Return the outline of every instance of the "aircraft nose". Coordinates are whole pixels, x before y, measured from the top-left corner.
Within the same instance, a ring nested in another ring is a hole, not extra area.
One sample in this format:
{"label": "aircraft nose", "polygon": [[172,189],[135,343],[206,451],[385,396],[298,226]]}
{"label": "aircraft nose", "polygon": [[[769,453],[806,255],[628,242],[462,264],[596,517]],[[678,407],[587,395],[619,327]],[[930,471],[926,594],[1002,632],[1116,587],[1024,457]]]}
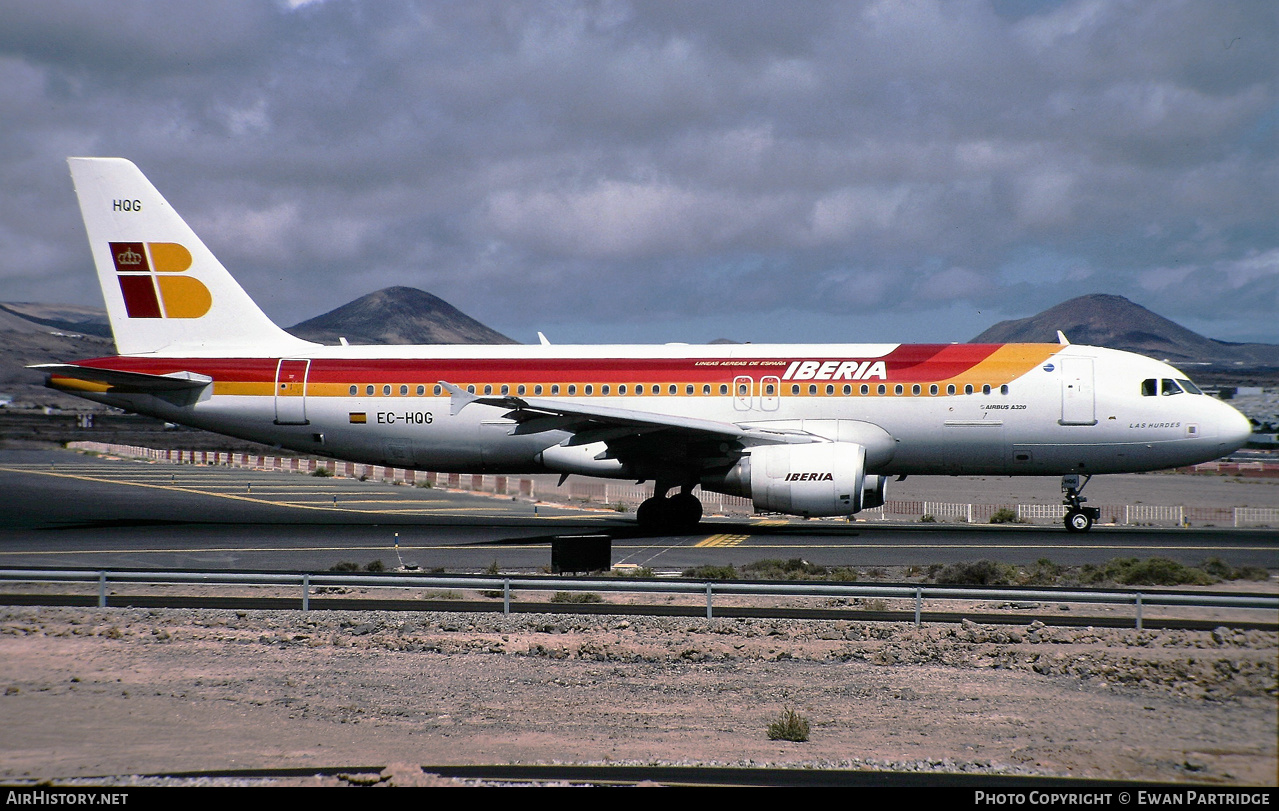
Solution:
{"label": "aircraft nose", "polygon": [[1223,448],[1223,454],[1229,453],[1242,447],[1246,444],[1252,433],[1252,426],[1247,417],[1233,407],[1225,403],[1218,403],[1222,408],[1221,415],[1218,420],[1218,439]]}

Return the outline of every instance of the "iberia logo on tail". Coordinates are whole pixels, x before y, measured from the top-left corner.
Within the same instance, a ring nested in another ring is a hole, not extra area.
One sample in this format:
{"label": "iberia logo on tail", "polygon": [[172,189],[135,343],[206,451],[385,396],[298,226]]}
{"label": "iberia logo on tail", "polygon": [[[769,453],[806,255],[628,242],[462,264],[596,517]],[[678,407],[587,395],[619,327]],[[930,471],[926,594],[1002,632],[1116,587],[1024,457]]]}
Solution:
{"label": "iberia logo on tail", "polygon": [[192,257],[187,248],[176,243],[110,242],[110,249],[129,318],[199,318],[209,311],[212,301],[208,288],[198,280],[188,276],[172,275],[184,273],[192,266]]}

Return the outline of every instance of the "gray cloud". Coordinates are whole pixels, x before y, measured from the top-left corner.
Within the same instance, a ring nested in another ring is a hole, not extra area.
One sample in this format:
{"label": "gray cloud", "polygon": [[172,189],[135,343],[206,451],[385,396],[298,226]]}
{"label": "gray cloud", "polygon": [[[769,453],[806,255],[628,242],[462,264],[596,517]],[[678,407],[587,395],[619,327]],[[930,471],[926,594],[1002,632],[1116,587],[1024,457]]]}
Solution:
{"label": "gray cloud", "polygon": [[390,283],[423,287],[517,338],[554,324],[561,340],[705,340],[730,327],[741,340],[964,340],[1000,318],[1021,317],[1083,292],[1117,292],[1221,339],[1279,341],[1271,314],[1279,309],[1276,49],[1279,13],[1265,3],[812,3],[371,3],[332,0],[306,3],[0,3],[0,234],[0,300],[96,301],[64,158],[71,154],[114,154],[134,159],[277,321],[293,323]]}

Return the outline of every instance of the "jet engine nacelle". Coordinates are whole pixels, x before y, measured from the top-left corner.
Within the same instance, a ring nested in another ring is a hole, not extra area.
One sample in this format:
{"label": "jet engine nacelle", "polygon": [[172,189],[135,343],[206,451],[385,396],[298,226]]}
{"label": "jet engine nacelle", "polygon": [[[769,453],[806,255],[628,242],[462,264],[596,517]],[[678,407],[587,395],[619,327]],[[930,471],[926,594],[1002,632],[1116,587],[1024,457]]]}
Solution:
{"label": "jet engine nacelle", "polygon": [[868,475],[864,477],[862,510],[872,509],[883,506],[886,502],[886,486],[889,477],[878,475]]}
{"label": "jet engine nacelle", "polygon": [[832,442],[828,443],[773,445],[754,448],[725,475],[715,480],[702,479],[706,489],[750,497],[757,511],[813,516],[851,515],[862,509],[866,500],[866,486],[872,483],[871,498],[882,497],[884,487],[882,477],[865,475],[866,448],[856,443]]}

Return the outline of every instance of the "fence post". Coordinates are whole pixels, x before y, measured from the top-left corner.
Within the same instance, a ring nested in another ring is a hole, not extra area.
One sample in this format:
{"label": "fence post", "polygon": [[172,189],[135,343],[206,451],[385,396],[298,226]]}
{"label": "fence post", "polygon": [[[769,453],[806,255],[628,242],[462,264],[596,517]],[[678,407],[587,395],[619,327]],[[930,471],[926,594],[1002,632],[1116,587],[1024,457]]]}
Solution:
{"label": "fence post", "polygon": [[302,601],[302,609],[304,612],[309,611],[309,573],[304,573],[302,583],[303,590]]}
{"label": "fence post", "polygon": [[922,592],[922,588],[917,587],[915,591],[915,624],[917,628],[921,628]]}
{"label": "fence post", "polygon": [[106,608],[106,571],[99,571],[99,591],[98,608]]}
{"label": "fence post", "polygon": [[706,586],[706,618],[709,620],[713,618],[712,599],[712,591],[713,589],[711,581],[707,581]]}
{"label": "fence post", "polygon": [[1142,592],[1136,592],[1136,630],[1141,631],[1142,629]]}
{"label": "fence post", "polygon": [[509,616],[510,610],[510,582],[509,578],[504,578],[503,599],[503,614]]}

